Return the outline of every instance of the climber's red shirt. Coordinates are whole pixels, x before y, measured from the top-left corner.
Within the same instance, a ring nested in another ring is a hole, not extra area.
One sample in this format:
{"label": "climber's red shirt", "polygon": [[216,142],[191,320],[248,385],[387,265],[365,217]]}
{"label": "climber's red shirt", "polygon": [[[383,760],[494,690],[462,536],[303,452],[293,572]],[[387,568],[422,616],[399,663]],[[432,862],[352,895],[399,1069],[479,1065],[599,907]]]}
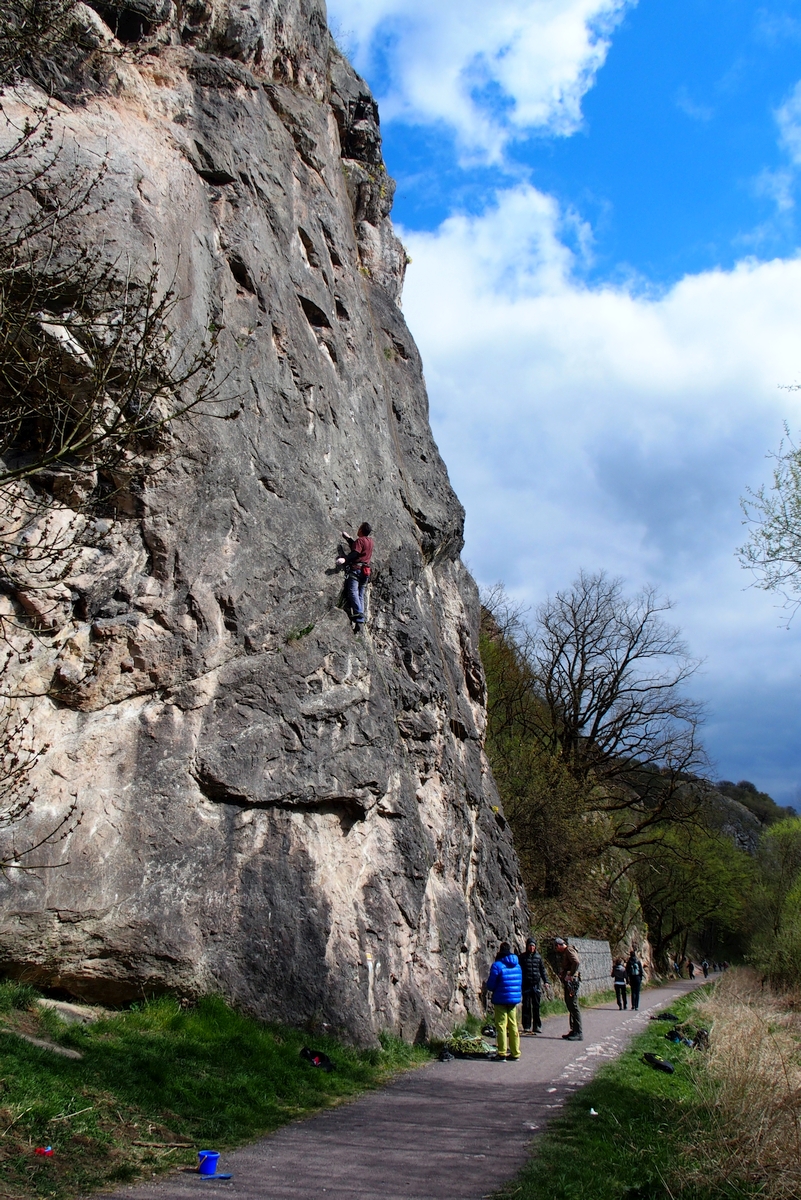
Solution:
{"label": "climber's red shirt", "polygon": [[372,556],[374,543],[371,537],[359,535],[353,543],[351,551],[352,561],[361,565],[368,566]]}

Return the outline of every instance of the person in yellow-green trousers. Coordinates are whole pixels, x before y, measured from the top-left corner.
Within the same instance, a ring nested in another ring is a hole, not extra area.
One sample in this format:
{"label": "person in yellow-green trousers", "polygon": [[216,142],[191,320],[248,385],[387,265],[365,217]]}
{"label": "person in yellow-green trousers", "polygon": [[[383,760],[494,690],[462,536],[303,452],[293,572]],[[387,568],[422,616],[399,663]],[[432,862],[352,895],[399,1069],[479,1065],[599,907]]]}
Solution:
{"label": "person in yellow-green trousers", "polygon": [[[517,1018],[517,1007],[522,1001],[522,970],[517,957],[512,951],[509,942],[500,942],[498,953],[490,971],[484,990],[493,1000],[497,1050],[493,1061],[514,1062],[520,1059],[520,1037]],[[507,1047],[507,1031],[508,1035],[508,1052]]]}

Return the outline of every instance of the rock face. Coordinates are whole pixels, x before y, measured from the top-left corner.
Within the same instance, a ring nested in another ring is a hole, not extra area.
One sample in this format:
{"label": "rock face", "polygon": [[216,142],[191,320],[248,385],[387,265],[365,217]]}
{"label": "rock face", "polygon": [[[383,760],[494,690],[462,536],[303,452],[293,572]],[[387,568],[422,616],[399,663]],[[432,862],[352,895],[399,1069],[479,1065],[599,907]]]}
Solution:
{"label": "rock face", "polygon": [[[527,914],[517,863],[483,751],[485,686],[477,648],[477,589],[460,561],[463,515],[430,432],[420,359],[398,306],[407,258],[388,221],[393,187],[382,163],[376,103],[329,39],[322,0],[192,3],[182,8],[152,0],[79,9],[83,44],[105,52],[103,83],[85,87],[92,61],[70,64],[55,133],[87,172],[107,164],[76,235],[141,273],[156,259],[180,298],[174,323],[188,341],[218,331],[220,396],[212,414],[194,411],[173,426],[167,463],[138,490],[118,481],[109,519],[71,516],[69,489],[60,515],[82,531],[85,550],[49,593],[19,585],[1,603],[38,633],[16,639],[16,670],[33,745],[51,745],[32,769],[37,796],[32,815],[6,832],[17,848],[49,832],[74,803],[81,820],[35,855],[55,870],[11,871],[1,880],[0,964],[9,973],[111,1004],[165,988],[191,995],[217,989],[259,1016],[318,1023],[367,1043],[384,1027],[410,1037],[443,1029],[472,1005],[498,938],[522,932]],[[370,520],[377,544],[368,633],[357,639],[340,603],[339,531]]]}

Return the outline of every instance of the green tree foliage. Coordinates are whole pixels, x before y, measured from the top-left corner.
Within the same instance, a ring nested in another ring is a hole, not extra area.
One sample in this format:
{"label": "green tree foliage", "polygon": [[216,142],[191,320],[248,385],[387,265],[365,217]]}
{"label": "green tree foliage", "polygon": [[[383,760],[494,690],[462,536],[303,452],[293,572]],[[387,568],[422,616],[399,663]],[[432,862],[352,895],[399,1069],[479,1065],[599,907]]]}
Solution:
{"label": "green tree foliage", "polygon": [[521,644],[522,623],[498,589],[489,599],[493,609],[482,610],[481,653],[487,679],[488,695],[487,750],[506,816],[511,826],[527,892],[532,903],[537,900],[537,919],[558,922],[565,917],[564,900],[571,895],[571,914],[577,903],[572,881],[585,879],[585,870],[579,868],[596,854],[602,840],[596,825],[589,819],[585,786],[568,773],[558,759],[548,753],[531,733],[540,701],[533,674]]}
{"label": "green tree foliage", "polygon": [[735,783],[724,780],[716,783],[715,787],[720,793],[742,804],[758,818],[762,824],[767,826],[795,815],[795,810],[789,806],[779,806],[766,792],[760,792],[752,782],[745,780]]}
{"label": "green tree foliage", "polygon": [[632,866],[639,896],[657,961],[665,961],[669,949],[684,955],[691,934],[701,941],[707,933],[711,953],[716,945],[729,944],[739,934],[756,873],[751,857],[711,823],[707,825],[699,821],[695,825],[671,824]]}
{"label": "green tree foliage", "polygon": [[801,818],[796,817],[776,823],[763,834],[756,856],[759,878],[750,901],[751,959],[772,982],[782,987],[801,987]]}

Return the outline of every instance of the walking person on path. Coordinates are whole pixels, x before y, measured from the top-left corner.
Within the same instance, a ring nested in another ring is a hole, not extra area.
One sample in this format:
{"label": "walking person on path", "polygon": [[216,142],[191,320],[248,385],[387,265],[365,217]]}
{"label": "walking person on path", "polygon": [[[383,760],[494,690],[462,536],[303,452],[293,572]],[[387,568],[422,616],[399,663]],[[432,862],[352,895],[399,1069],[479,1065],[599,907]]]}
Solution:
{"label": "walking person on path", "polygon": [[688,967],[688,976],[690,980],[694,980],[695,970],[695,965],[693,961],[689,960],[687,965]]}
{"label": "walking person on path", "polygon": [[705,979],[708,978],[709,972],[709,965],[708,960],[704,959],[701,964],[701,968],[702,968]]}
{"label": "walking person on path", "polygon": [[626,965],[626,977],[630,987],[631,999],[631,1007],[633,1011],[638,1011],[641,985],[644,981],[644,967],[637,954],[637,947],[632,947]]}
{"label": "walking person on path", "polygon": [[569,946],[563,938],[557,937],[555,941],[555,949],[557,960],[557,973],[563,984],[564,1000],[569,1015],[570,1027],[568,1034],[562,1035],[565,1040],[583,1041],[582,1020],[578,997],[580,960],[576,949]]}
{"label": "walking person on path", "polygon": [[[517,1020],[517,1006],[521,1003],[523,974],[517,956],[511,952],[510,942],[502,941],[484,987],[484,992],[491,996],[494,1009],[494,1022],[496,1029],[496,1054],[493,1061],[514,1062],[520,1059],[520,1038]],[[508,1033],[508,1055],[507,1050],[507,1029]]]}
{"label": "walking person on path", "polygon": [[540,1002],[541,990],[550,986],[544,962],[537,949],[536,939],[531,935],[527,940],[525,951],[520,960],[523,975],[522,992],[522,1028],[523,1035],[533,1036],[541,1032]]}
{"label": "walking person on path", "polygon": [[370,578],[371,570],[370,564],[375,544],[371,536],[372,529],[369,523],[365,522],[359,526],[356,538],[352,538],[345,530],[341,531],[342,536],[350,546],[350,552],[345,556],[337,559],[337,565],[345,565],[346,571],[345,593],[355,632],[360,633],[365,621],[364,605],[366,588]]}
{"label": "walking person on path", "polygon": [[627,1009],[627,976],[626,967],[623,962],[622,958],[615,958],[610,974],[614,981],[614,986],[618,1010]]}

